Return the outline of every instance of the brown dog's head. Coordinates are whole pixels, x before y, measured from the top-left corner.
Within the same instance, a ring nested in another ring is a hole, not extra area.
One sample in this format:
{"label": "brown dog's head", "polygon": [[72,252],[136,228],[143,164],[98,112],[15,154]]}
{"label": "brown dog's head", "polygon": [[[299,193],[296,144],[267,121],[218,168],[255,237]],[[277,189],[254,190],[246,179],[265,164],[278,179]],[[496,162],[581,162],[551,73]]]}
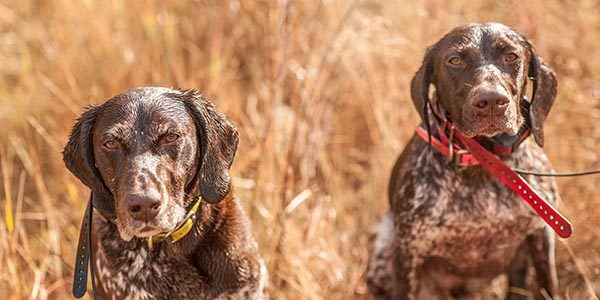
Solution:
{"label": "brown dog's head", "polygon": [[544,142],[542,125],[555,99],[557,85],[554,73],[536,54],[533,48],[526,38],[507,26],[495,23],[474,23],[454,29],[428,49],[422,65],[413,78],[411,85],[411,93],[414,104],[424,119],[427,110],[426,106],[429,101],[429,84],[435,85],[435,100],[450,116],[458,130],[468,137],[480,136],[493,137],[501,134],[516,135],[525,121],[519,104],[526,91],[528,77],[534,81],[533,95],[529,115],[533,134],[537,143],[542,147]]}
{"label": "brown dog's head", "polygon": [[112,98],[102,105],[91,107],[84,112],[74,127],[63,153],[67,168],[87,186],[91,189],[95,207],[106,217],[113,219],[122,238],[127,241],[135,237],[148,237],[161,232],[172,231],[183,219],[198,190],[203,199],[211,203],[216,203],[226,197],[231,187],[229,170],[237,148],[238,138],[236,127],[208,101],[196,92],[153,87],[133,89]]}

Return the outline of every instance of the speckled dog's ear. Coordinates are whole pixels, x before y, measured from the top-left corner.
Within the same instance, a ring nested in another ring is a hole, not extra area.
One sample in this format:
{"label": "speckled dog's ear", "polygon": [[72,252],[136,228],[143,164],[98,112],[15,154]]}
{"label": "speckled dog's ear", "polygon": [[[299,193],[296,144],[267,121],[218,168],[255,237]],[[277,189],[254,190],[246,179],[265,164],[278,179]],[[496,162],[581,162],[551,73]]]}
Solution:
{"label": "speckled dog's ear", "polygon": [[425,53],[421,66],[413,78],[410,83],[410,94],[412,98],[415,107],[421,116],[421,119],[425,120],[427,112],[427,105],[429,102],[429,86],[431,83],[431,78],[433,71],[433,64],[431,52],[432,52],[432,47],[429,47]]}
{"label": "speckled dog's ear", "polygon": [[205,200],[211,203],[217,203],[226,197],[231,188],[231,183],[230,168],[236,153],[238,142],[238,133],[234,124],[229,120],[209,101],[196,91],[182,91],[182,95],[178,96],[183,100],[194,120],[198,133],[198,138],[200,146],[200,164],[194,181],[199,182],[200,186],[200,194]]}
{"label": "speckled dog's ear", "polygon": [[77,121],[71,132],[68,142],[63,151],[63,160],[66,166],[80,181],[92,190],[94,207],[98,209],[104,217],[114,219],[116,215],[114,199],[101,177],[95,165],[95,160],[93,152],[92,133],[96,117],[101,110],[103,106],[91,106],[85,111]]}
{"label": "speckled dog's ear", "polygon": [[411,80],[411,98],[416,109],[427,126],[429,125],[428,105],[430,105],[429,93],[429,89],[432,79],[433,67],[432,50],[435,45],[428,48],[424,57],[422,64]]}
{"label": "speckled dog's ear", "polygon": [[557,90],[557,82],[555,74],[551,68],[546,65],[540,57],[536,54],[534,48],[527,42],[530,54],[529,72],[528,76],[533,79],[533,92],[531,106],[529,114],[531,123],[532,131],[534,135],[536,143],[541,147],[544,145],[543,124],[548,115],[551,108],[556,98]]}

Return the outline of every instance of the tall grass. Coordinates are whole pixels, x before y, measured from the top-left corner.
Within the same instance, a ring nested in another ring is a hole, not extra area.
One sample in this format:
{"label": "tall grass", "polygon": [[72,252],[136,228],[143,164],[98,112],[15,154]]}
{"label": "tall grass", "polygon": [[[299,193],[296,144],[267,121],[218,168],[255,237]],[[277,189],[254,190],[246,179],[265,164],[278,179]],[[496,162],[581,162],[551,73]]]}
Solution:
{"label": "tall grass", "polygon": [[[418,117],[409,98],[408,85],[426,47],[454,26],[474,21],[497,21],[511,25],[531,38],[538,51],[559,75],[559,97],[548,121],[546,151],[558,170],[585,169],[600,166],[600,0],[577,1],[419,1],[285,1],[66,1],[7,0],[0,3],[0,232],[0,299],[68,299],[78,232],[88,190],[64,169],[60,153],[74,120],[86,105],[100,102],[117,93],[135,86],[156,85],[200,89],[239,125],[241,144],[232,170],[237,194],[251,217],[260,248],[270,271],[269,292],[273,299],[335,299],[368,298],[364,278],[369,241],[380,218],[388,207],[385,189],[392,164],[411,134]],[[574,223],[574,237],[557,245],[561,293],[565,299],[588,299],[600,292],[600,200],[598,189],[600,177],[558,179],[564,203],[560,208]],[[490,295],[502,294],[498,286],[490,288]]]}

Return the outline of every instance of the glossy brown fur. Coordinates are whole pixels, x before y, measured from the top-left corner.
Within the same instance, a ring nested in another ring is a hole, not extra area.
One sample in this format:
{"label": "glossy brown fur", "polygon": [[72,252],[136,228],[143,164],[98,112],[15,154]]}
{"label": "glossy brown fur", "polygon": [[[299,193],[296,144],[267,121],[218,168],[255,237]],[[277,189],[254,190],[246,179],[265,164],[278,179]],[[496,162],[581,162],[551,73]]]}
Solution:
{"label": "glossy brown fur", "polygon": [[[535,267],[538,290],[533,292],[539,299],[544,294],[557,298],[557,282],[554,261],[554,235],[522,199],[479,166],[459,168],[449,164],[446,159],[418,137],[413,137],[397,161],[391,176],[389,188],[390,211],[380,225],[370,258],[367,278],[370,289],[379,299],[476,299],[484,297],[482,290],[495,276],[508,273],[510,287],[528,289],[526,274],[531,261]],[[422,113],[429,96],[429,85],[435,86],[433,105],[438,101],[456,123],[457,128],[471,136],[514,135],[528,119],[533,125],[532,131],[539,145],[543,144],[542,124],[554,100],[557,85],[552,71],[538,58],[530,44],[519,34],[503,24],[468,24],[450,32],[428,50],[422,66],[413,80],[411,93],[417,109]],[[551,172],[551,166],[541,148],[527,140],[503,162],[510,167]],[[503,115],[496,115],[493,107],[489,113],[473,113],[472,100],[477,97],[481,87],[496,94],[506,93],[509,103]],[[526,180],[552,204],[559,200],[554,179],[526,176]],[[528,74],[536,78],[537,82],[530,114],[526,115],[520,109],[518,103],[526,89]],[[457,48],[461,51],[461,60],[465,63],[459,67],[448,66],[448,59],[457,54]],[[507,65],[501,58],[508,53],[517,53],[519,58]],[[525,297],[508,291],[507,299],[520,299]],[[500,41],[505,44],[501,47],[493,47]]]}
{"label": "glossy brown fur", "polygon": [[[65,163],[69,169],[92,190],[96,212],[93,222],[93,236],[94,262],[100,299],[164,299],[176,297],[183,299],[262,299],[267,275],[247,218],[231,190],[229,169],[234,157],[238,140],[236,127],[208,101],[197,92],[157,88],[137,88],[116,96],[102,105],[89,108],[76,123],[64,152]],[[173,230],[182,222],[189,206],[198,194],[203,198],[192,231],[179,241],[156,243],[150,248],[146,238],[155,234]],[[132,203],[143,205],[145,201],[155,201],[156,215],[133,218]]]}

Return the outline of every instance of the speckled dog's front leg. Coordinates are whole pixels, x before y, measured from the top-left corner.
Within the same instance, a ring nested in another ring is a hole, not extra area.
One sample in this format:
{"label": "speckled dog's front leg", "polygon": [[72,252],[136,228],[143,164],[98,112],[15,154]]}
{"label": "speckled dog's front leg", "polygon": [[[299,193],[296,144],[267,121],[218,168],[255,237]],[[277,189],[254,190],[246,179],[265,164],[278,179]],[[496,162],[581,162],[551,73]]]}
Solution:
{"label": "speckled dog's front leg", "polygon": [[417,270],[421,259],[414,250],[414,243],[417,241],[413,231],[413,223],[407,220],[411,220],[405,214],[399,213],[394,220],[394,224],[396,240],[393,253],[393,282],[392,299],[401,300],[418,300],[419,286]]}
{"label": "speckled dog's front leg", "polygon": [[378,227],[377,233],[370,253],[366,279],[368,287],[375,299],[382,300],[386,300],[391,299],[392,287],[394,286],[393,279],[393,254],[395,250],[395,234],[392,212],[388,212],[383,218]]}
{"label": "speckled dog's front leg", "polygon": [[393,288],[392,299],[401,300],[418,300],[417,296],[418,292],[418,284],[417,271],[418,259],[413,255],[409,253],[408,249],[402,249],[405,247],[396,247],[396,251],[394,251],[393,260],[393,269],[394,286]]}
{"label": "speckled dog's front leg", "polygon": [[536,279],[539,292],[535,295],[537,299],[547,299],[548,295],[552,299],[559,299],[558,292],[558,282],[555,261],[555,239],[554,234],[550,228],[543,228],[536,233],[527,237],[527,242],[529,246],[536,275]]}
{"label": "speckled dog's front leg", "polygon": [[528,299],[527,295],[528,287],[527,275],[529,266],[529,254],[530,252],[527,243],[524,241],[517,250],[508,267],[506,272],[508,277],[508,290],[506,296],[506,300],[526,300]]}

